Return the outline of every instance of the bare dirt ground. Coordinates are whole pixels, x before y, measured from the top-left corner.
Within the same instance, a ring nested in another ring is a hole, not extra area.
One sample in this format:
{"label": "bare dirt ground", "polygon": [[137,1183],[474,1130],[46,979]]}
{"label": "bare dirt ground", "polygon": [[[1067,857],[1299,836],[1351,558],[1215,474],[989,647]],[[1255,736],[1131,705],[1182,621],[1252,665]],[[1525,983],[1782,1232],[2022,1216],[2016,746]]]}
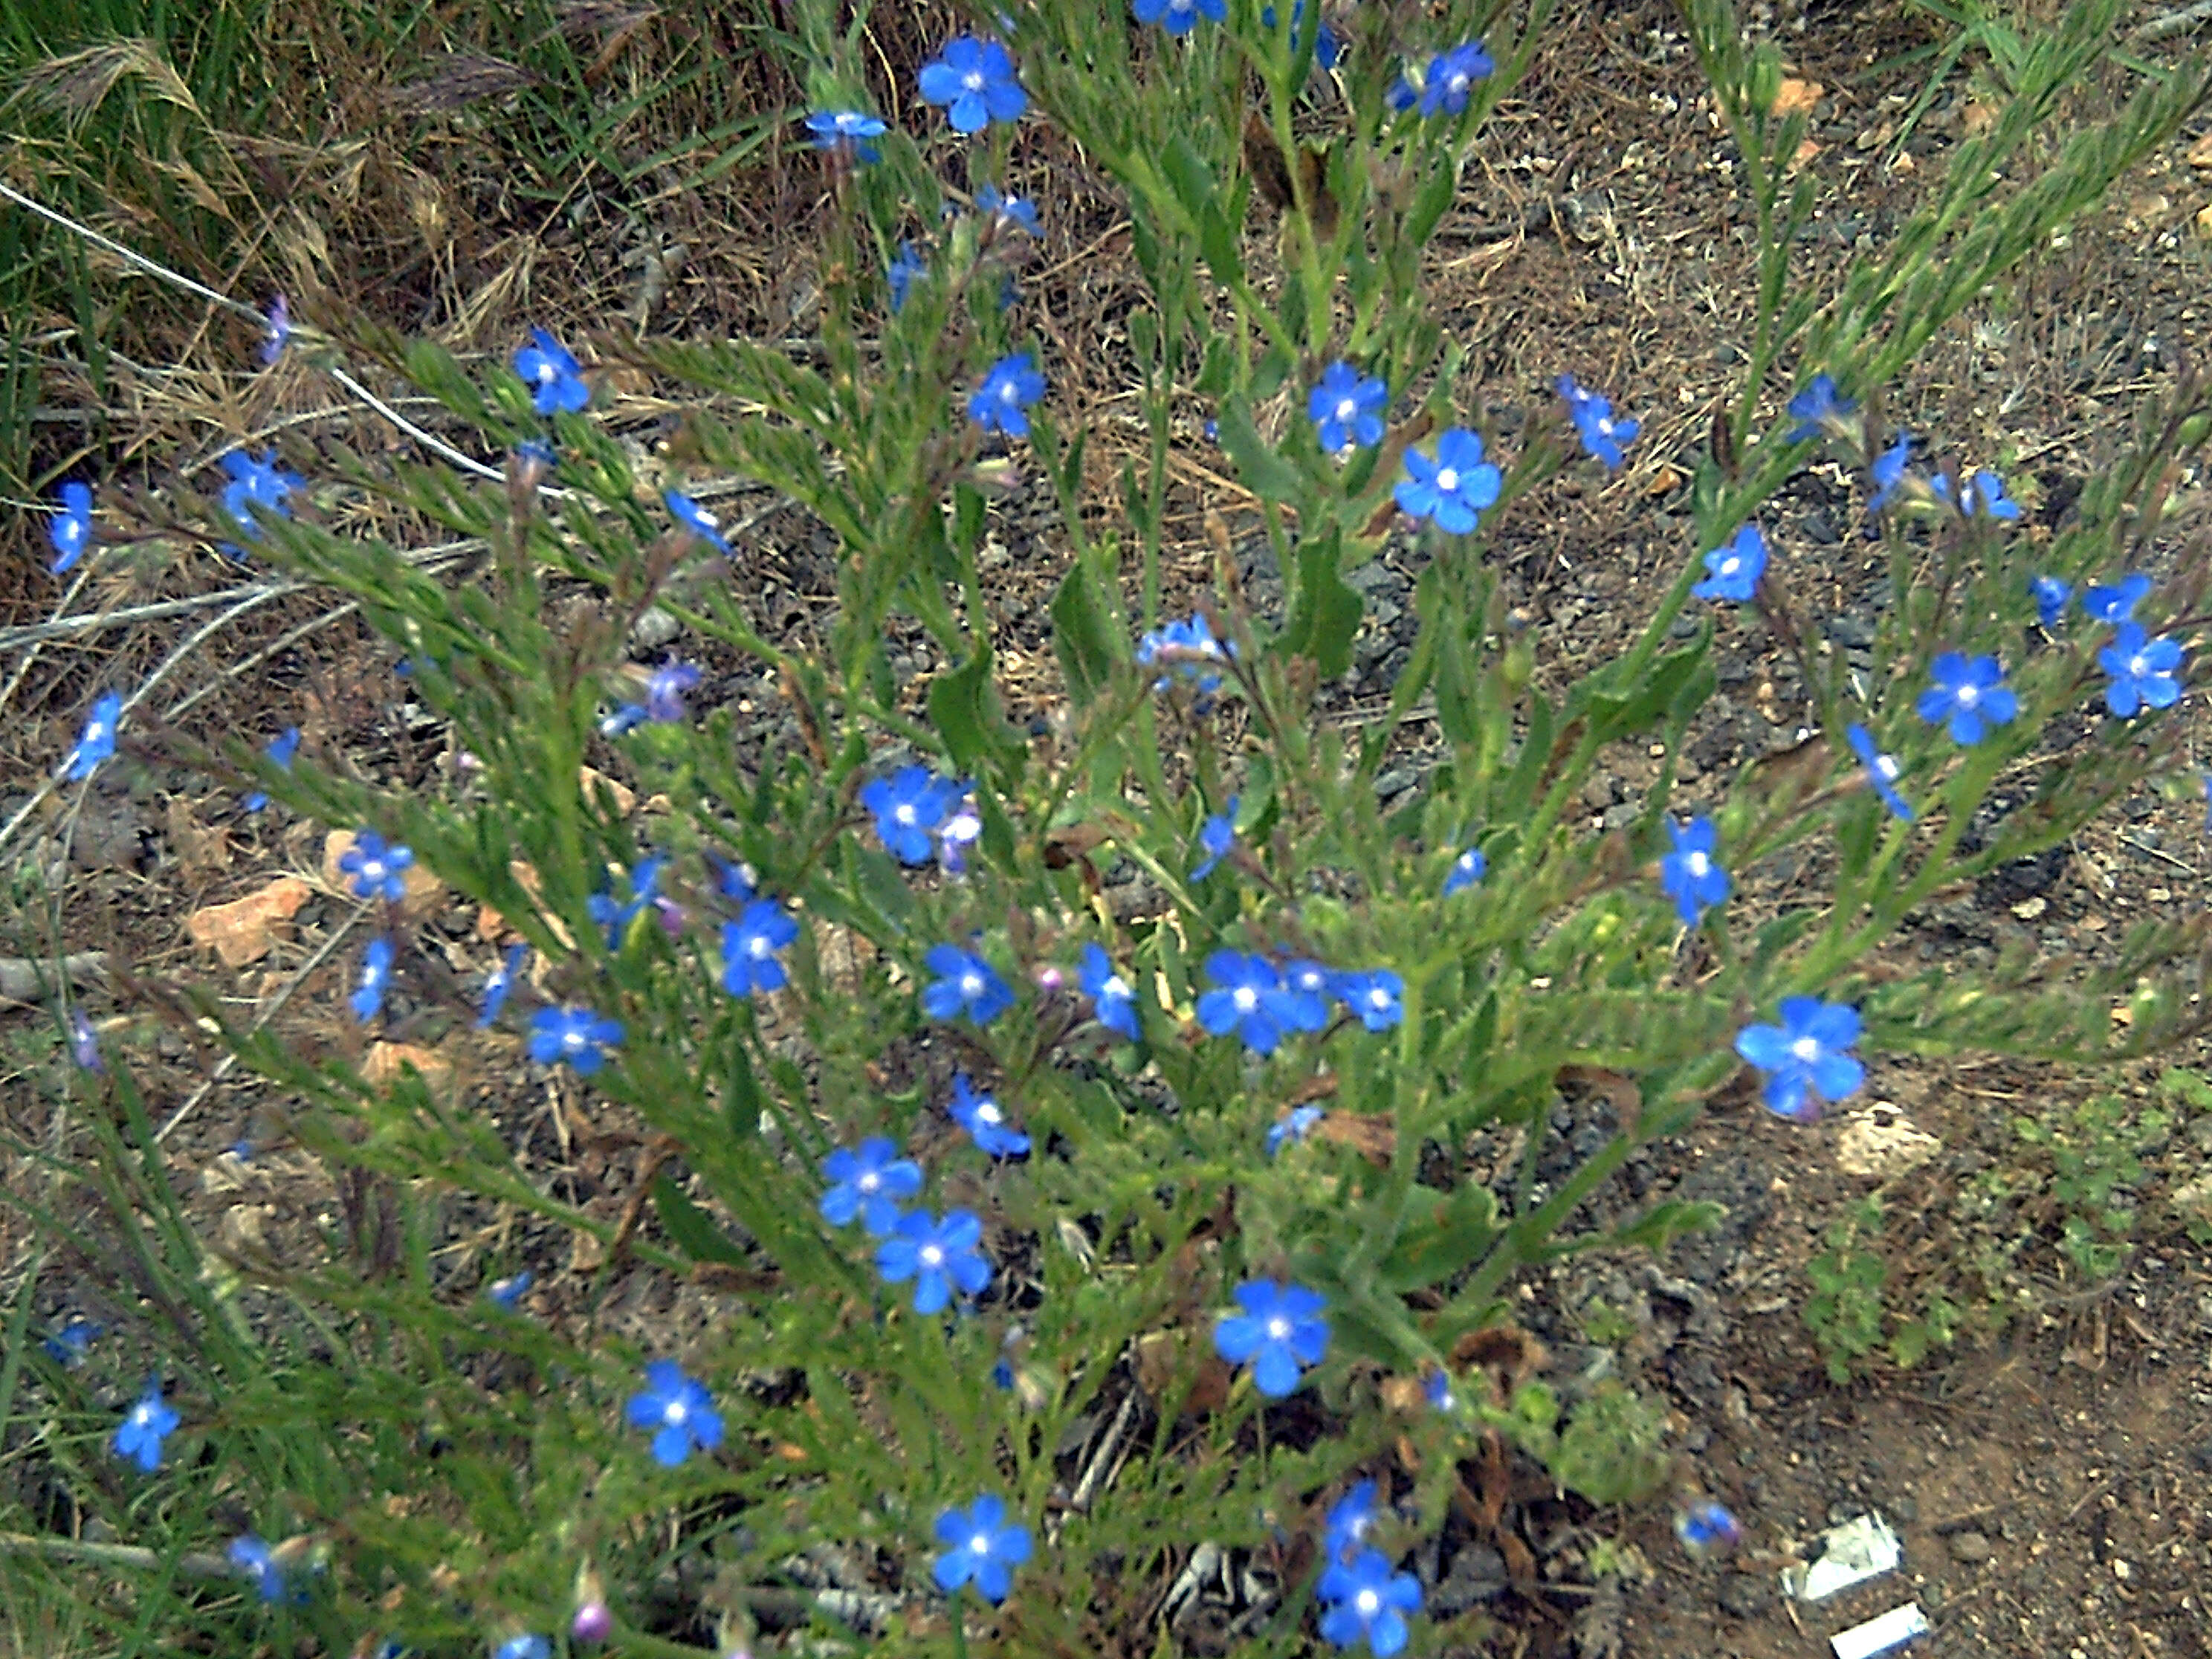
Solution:
{"label": "bare dirt ground", "polygon": [[[2086,1281],[2057,1249],[2064,1219],[2010,1120],[2114,1091],[2141,1106],[2165,1065],[2212,1070],[2203,1045],[2105,1079],[1991,1061],[1879,1060],[1868,1089],[1938,1143],[1928,1160],[1884,1183],[1838,1164],[1847,1118],[1801,1129],[1738,1105],[1636,1162],[1608,1203],[1667,1191],[1726,1205],[1723,1226],[1652,1263],[1585,1264],[1529,1286],[1524,1323],[1547,1346],[1554,1385],[1618,1374],[1667,1400],[1684,1475],[1731,1505],[1748,1535],[1730,1560],[1692,1562],[1672,1541],[1665,1504],[1615,1512],[1520,1486],[1510,1520],[1538,1566],[1534,1585],[1492,1571],[1474,1538],[1450,1531],[1423,1573],[1491,1622],[1483,1652],[1803,1659],[1847,1624],[1916,1598],[1936,1630],[1931,1651],[2147,1658],[2212,1655],[2212,1267],[2170,1201],[2212,1165],[2212,1120],[2179,1103],[2130,1188],[2141,1219],[2118,1273]],[[1689,552],[1686,464],[1744,361],[1751,319],[1749,222],[1693,61],[1664,6],[1591,3],[1561,21],[1532,81],[1498,115],[1437,248],[1437,292],[1482,376],[1486,425],[1500,443],[1566,369],[1647,419],[1627,470],[1551,521],[1515,524],[1499,552],[1513,596],[1562,674],[1612,653]],[[1952,456],[2000,467],[2045,538],[2124,436],[2137,401],[2205,344],[2211,246],[2191,223],[2212,198],[2201,124],[2030,270],[2018,296],[1972,310],[1891,398],[1892,414]],[[142,977],[192,980],[312,1051],[357,1052],[343,950],[326,950],[352,908],[321,879],[322,834],[276,811],[252,818],[202,777],[144,758],[108,769],[72,830],[52,819],[33,852],[64,877],[51,933],[30,924],[6,951],[106,949]],[[1800,78],[1820,86],[1812,165],[1832,185],[1802,267],[1832,273],[1899,222],[1976,106],[1963,70],[1899,142],[1920,70],[1890,60],[1937,37],[1909,8],[1817,4],[1777,24]],[[301,594],[237,625],[180,674],[176,690],[218,685],[184,723],[202,733],[305,728],[310,756],[410,787],[444,775],[453,757],[373,635],[342,618],[231,679],[215,677],[325,610]],[[2201,803],[2143,799],[2058,854],[1929,909],[1897,947],[1930,962],[1985,963],[2010,943],[2089,957],[2137,918],[2195,915],[2206,897]],[[565,1197],[615,1214],[641,1177],[643,1151],[581,1100],[526,1073],[511,1039],[477,1036],[450,989],[492,964],[473,914],[449,907],[428,918],[388,1035],[434,1051]],[[1048,134],[1024,132],[1015,175],[1048,227],[1022,284],[1026,318],[1060,353],[1054,397],[1104,414],[1095,452],[1103,518],[1135,407],[1115,356],[1137,281],[1115,204]],[[215,1055],[125,997],[95,994],[92,1008],[142,1075],[160,1121],[193,1102],[168,1143],[210,1227],[304,1243],[340,1194],[310,1160],[258,1133],[257,1085],[209,1083]],[[766,180],[745,233],[680,196],[656,208],[665,237],[690,245],[653,325],[671,333],[779,332],[805,313],[812,184],[797,171]],[[1889,1218],[1874,1242],[1898,1309],[1940,1289],[1981,1316],[1911,1370],[1884,1364],[1838,1385],[1801,1319],[1807,1263],[1877,1185]],[[373,311],[402,327],[461,318],[468,344],[503,351],[528,319],[583,338],[620,284],[587,258],[596,206],[544,235],[534,302],[472,309],[438,288],[503,247],[500,204],[449,184],[476,215],[444,266],[428,259]],[[72,742],[92,690],[158,662],[191,619],[47,646],[29,667],[0,750],[0,820]],[[1881,571],[1859,535],[1860,491],[1825,463],[1793,479],[1769,536],[1833,650],[1863,651]],[[1725,641],[1723,693],[1681,775],[1692,793],[1796,735],[1790,668],[1751,622]],[[994,528],[1006,553],[992,569],[1018,717],[1045,712],[1052,696],[1045,603],[1061,568],[1048,517],[1016,499]],[[767,630],[803,631],[830,592],[824,540],[790,512],[757,524],[734,573]],[[1814,1607],[1780,1597],[1775,1575],[1832,1522],[1872,1509],[1894,1522],[1905,1544],[1901,1571]],[[569,1245],[485,1207],[459,1218],[448,1255],[457,1282],[532,1262],[550,1318],[571,1293]],[[184,919],[289,872],[313,892],[266,957],[230,969],[187,938]],[[1330,698],[1347,715],[1383,697],[1411,637],[1407,550],[1394,547],[1361,577],[1371,614],[1354,678]],[[1209,579],[1204,514],[1223,513],[1241,538],[1255,520],[1199,434],[1195,405],[1176,459],[1177,584],[1192,592]],[[0,1016],[9,1128],[36,1142],[51,1124],[52,1021],[21,1008]],[[696,706],[734,705],[772,739],[781,708],[752,670],[710,657]],[[191,592],[233,578],[201,558],[103,580],[101,604]],[[327,388],[303,368],[258,389],[258,415],[316,409]],[[1634,799],[1650,769],[1627,754],[1587,800],[1594,823]],[[52,589],[38,575],[9,581],[10,624],[49,615]],[[302,428],[356,444],[393,441],[388,428],[344,416]],[[106,1314],[97,1285],[79,1284],[40,1312]],[[665,1317],[669,1292],[640,1281],[625,1295],[633,1316]],[[1563,1152],[1595,1121],[1583,1102],[1553,1117]],[[617,398],[614,420],[650,443],[653,412]]]}

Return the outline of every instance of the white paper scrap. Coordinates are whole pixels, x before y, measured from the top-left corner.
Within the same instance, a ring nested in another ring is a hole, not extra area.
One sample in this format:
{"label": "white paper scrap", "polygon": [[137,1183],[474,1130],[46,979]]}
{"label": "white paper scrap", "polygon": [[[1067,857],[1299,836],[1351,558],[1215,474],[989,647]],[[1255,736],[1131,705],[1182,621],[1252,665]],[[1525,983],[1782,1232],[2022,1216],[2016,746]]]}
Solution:
{"label": "white paper scrap", "polygon": [[1901,1547],[1895,1533],[1880,1516],[1869,1513],[1826,1532],[1823,1553],[1811,1564],[1785,1568],[1782,1575],[1783,1589],[1793,1598],[1808,1601],[1820,1600],[1853,1584],[1895,1569],[1901,1558]]}
{"label": "white paper scrap", "polygon": [[1874,1656],[1886,1653],[1929,1631],[1929,1626],[1917,1603],[1907,1603],[1830,1638],[1837,1659],[1874,1659]]}

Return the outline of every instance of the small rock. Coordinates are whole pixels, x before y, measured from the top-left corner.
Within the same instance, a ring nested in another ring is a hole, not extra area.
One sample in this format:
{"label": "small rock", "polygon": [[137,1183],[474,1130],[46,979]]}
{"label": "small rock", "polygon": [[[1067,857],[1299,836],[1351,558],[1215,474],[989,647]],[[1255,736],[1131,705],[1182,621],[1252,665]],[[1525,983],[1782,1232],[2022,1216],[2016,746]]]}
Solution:
{"label": "small rock", "polygon": [[1807,538],[1818,545],[1829,546],[1836,544],[1839,538],[1838,532],[1826,512],[1816,509],[1806,514],[1801,522],[1801,530]]}
{"label": "small rock", "polygon": [[1917,1523],[1919,1518],[1919,1507],[1916,1498],[1908,1493],[1896,1495],[1886,1506],[1887,1513],[1897,1521],[1909,1525]]}
{"label": "small rock", "polygon": [[1431,1615],[1443,1619],[1455,1616],[1477,1603],[1503,1595],[1510,1583],[1502,1555],[1490,1546],[1470,1543],[1460,1548],[1430,1600]]}
{"label": "small rock", "polygon": [[1875,644],[1875,630],[1870,620],[1844,613],[1831,617],[1825,625],[1825,631],[1832,641],[1847,648],[1869,649]]}
{"label": "small rock", "polygon": [[1602,775],[1593,775],[1586,782],[1581,793],[1583,803],[1594,811],[1601,811],[1613,804],[1616,797],[1613,780]]}
{"label": "small rock", "polygon": [[2208,1440],[2194,1449],[2191,1455],[2191,1462],[2200,1472],[2212,1475],[2212,1440]]}
{"label": "small rock", "polygon": [[1776,1590],[1764,1576],[1743,1572],[1731,1572],[1723,1578],[1718,1593],[1718,1603],[1724,1612],[1736,1618],[1749,1619],[1761,1616],[1773,1602]]}
{"label": "small rock", "polygon": [[669,611],[653,605],[642,611],[630,628],[629,639],[634,649],[642,653],[656,652],[673,641],[681,632],[681,624]]}
{"label": "small rock", "polygon": [[1993,1547],[1988,1538],[1979,1531],[1967,1530],[1953,1534],[1948,1540],[1949,1551],[1954,1559],[1963,1564],[1976,1565],[1988,1560],[1993,1553]]}

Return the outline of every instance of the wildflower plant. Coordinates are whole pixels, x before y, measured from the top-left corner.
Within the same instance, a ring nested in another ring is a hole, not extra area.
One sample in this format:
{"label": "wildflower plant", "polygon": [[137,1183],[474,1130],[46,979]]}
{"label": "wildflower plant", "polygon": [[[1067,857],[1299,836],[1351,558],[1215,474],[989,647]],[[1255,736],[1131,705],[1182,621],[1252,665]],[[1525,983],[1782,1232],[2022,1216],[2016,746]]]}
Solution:
{"label": "wildflower plant", "polygon": [[[2149,929],[2126,944],[2127,1027],[2081,984],[1867,964],[1934,895],[2064,842],[2105,804],[2178,779],[2193,794],[2167,709],[2187,700],[2208,574],[2151,556],[2177,469],[2203,449],[2209,387],[2182,376],[2083,493],[2077,523],[2031,541],[1990,474],[1870,448],[1877,399],[1899,396],[1929,340],[2169,135],[2211,71],[2146,83],[2039,173],[2027,140],[2110,47],[2117,0],[2084,0],[2027,63],[2014,98],[1963,138],[1893,249],[1865,255],[1833,285],[1787,255],[1820,202],[1801,113],[1777,114],[1780,64],[1719,0],[1688,0],[1692,41],[1753,207],[1756,326],[1740,381],[1693,467],[1671,575],[1607,660],[1587,669],[1520,624],[1492,554],[1502,526],[1540,524],[1564,469],[1598,486],[1639,463],[1637,412],[1672,400],[1626,374],[1601,386],[1548,367],[1517,424],[1489,413],[1513,388],[1486,386],[1421,285],[1498,100],[1522,94],[1550,2],[1486,9],[1480,37],[1431,17],[1364,7],[1317,103],[1318,7],[1267,24],[1223,0],[1012,0],[950,44],[892,124],[860,106],[861,46],[826,0],[794,0],[811,102],[787,134],[823,199],[817,337],[793,348],[611,334],[589,346],[679,412],[668,447],[690,472],[780,492],[835,542],[835,604],[804,638],[776,633],[742,571],[744,538],[690,497],[647,488],[576,359],[539,330],[509,363],[473,372],[431,343],[371,340],[479,453],[508,458],[499,479],[355,459],[349,483],[489,554],[449,586],[356,529],[339,535],[255,483],[256,556],[342,592],[413,667],[412,694],[472,760],[465,781],[386,790],[249,744],[206,758],[332,825],[370,824],[343,870],[376,939],[349,979],[379,1013],[410,861],[497,915],[526,958],[485,951],[454,1006],[596,1146],[604,1191],[549,1182],[527,1146],[418,1070],[377,1085],[259,1031],[221,1025],[303,1152],[368,1194],[313,1274],[239,1249],[161,1269],[185,1366],[102,1427],[118,1456],[163,1480],[162,1439],[189,1420],[206,1464],[271,1431],[312,1443],[292,1468],[272,1454],[253,1496],[300,1503],[333,1542],[325,1647],[374,1637],[526,1652],[582,1601],[616,1631],[656,1578],[775,1588],[810,1551],[863,1550],[914,1613],[902,1650],[964,1654],[974,1631],[1018,1618],[1020,1650],[1088,1650],[1094,1631],[1149,1615],[1140,1575],[1101,1570],[1200,1540],[1304,1561],[1253,1651],[1316,1638],[1388,1657],[1418,1641],[1417,1529],[1430,1534],[1492,1430],[1559,1469],[1560,1406],[1541,1382],[1453,1388],[1462,1343],[1512,1316],[1513,1280],[1569,1253],[1661,1249],[1710,1209],[1608,1182],[1710,1107],[1743,1133],[1796,1134],[1889,1055],[1992,1048],[2085,1059],[2133,1052],[2187,1016],[2184,939]],[[1125,319],[1143,441],[1115,516],[1086,513],[1086,428],[1055,337],[998,304],[1017,251],[1010,210],[939,212],[1005,188],[1012,123],[1049,125],[1101,171],[1125,205],[1145,298]],[[1786,521],[1769,507],[1802,467],[1821,459],[1917,506],[1873,520],[1888,577],[1880,673],[1798,649]],[[1018,471],[1061,568],[1050,708],[1013,719],[985,568],[995,501]],[[1252,549],[1273,561],[1279,602],[1225,579],[1170,614],[1169,487],[1188,398],[1204,403]],[[1714,640],[1769,629],[1795,660],[1790,763],[1676,771],[1718,687]],[[653,606],[775,689],[742,730],[703,682],[668,669],[659,714],[602,734],[608,688],[627,676],[627,626]],[[543,1318],[455,1276],[434,1194],[507,1207],[564,1241]],[[1337,718],[1325,690],[1355,661],[1362,591],[1346,579],[1386,552],[1412,571],[1418,629],[1376,718]],[[1143,1370],[1164,1433],[1093,1480],[1057,1450],[1111,1419]],[[93,1116],[133,1175],[118,1203],[168,1214],[137,1172],[156,1158],[125,1066],[73,1084],[123,1103]],[[314,1340],[254,1359],[246,1322],[219,1299],[258,1275],[303,1310]],[[1992,786],[2065,719],[2105,720],[2091,739],[2048,759],[2033,802],[1985,815]],[[2084,608],[2029,649],[2039,577],[2075,591],[2156,570],[2124,609]],[[1576,1158],[1553,1127],[1563,1079],[1602,1077],[1608,1102],[1595,1150]],[[367,1447],[451,1447],[397,1500],[358,1478]],[[1378,1368],[1427,1401],[1434,1455],[1401,1459],[1409,1431],[1372,1401]],[[1579,810],[1592,777],[1642,765],[1625,817]],[[1380,787],[1419,714],[1435,749],[1417,787]],[[649,1347],[632,1315],[698,1297],[712,1310]],[[64,769],[86,788],[115,722]],[[614,620],[578,629],[568,600],[588,589]],[[1824,891],[1774,878],[1781,862],[1823,871]],[[884,275],[903,243],[915,266],[896,291]]]}

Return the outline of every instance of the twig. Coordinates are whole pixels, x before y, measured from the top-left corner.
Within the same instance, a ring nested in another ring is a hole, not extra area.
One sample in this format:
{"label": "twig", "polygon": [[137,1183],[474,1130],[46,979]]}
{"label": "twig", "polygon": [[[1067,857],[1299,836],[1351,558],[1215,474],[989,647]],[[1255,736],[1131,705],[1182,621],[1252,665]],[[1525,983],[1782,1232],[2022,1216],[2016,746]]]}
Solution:
{"label": "twig", "polygon": [[[33,1555],[52,1559],[83,1561],[103,1565],[154,1571],[163,1566],[166,1558],[159,1552],[142,1547],[13,1533],[0,1533],[0,1553]],[[238,1570],[222,1557],[191,1551],[172,1560],[175,1571],[191,1578],[222,1578],[234,1576]]]}
{"label": "twig", "polygon": [[47,958],[0,957],[0,997],[21,1003],[44,1000],[60,989],[64,981],[74,986],[105,977],[107,963],[106,952],[93,951],[70,955],[56,962]]}
{"label": "twig", "polygon": [[2197,23],[2212,18],[2212,0],[2197,0],[2195,3],[2161,15],[2138,27],[2129,37],[2133,41],[2154,41],[2189,30]]}
{"label": "twig", "polygon": [[0,194],[32,212],[96,244],[128,262],[266,327],[267,320],[256,307],[209,288],[161,264],[145,255],[47,207],[0,180]]}
{"label": "twig", "polygon": [[[0,689],[0,708],[3,708],[11,700],[40,655],[39,647],[33,643],[3,689]],[[64,607],[73,600],[89,578],[91,571],[88,564],[82,568],[60,603]]]}

